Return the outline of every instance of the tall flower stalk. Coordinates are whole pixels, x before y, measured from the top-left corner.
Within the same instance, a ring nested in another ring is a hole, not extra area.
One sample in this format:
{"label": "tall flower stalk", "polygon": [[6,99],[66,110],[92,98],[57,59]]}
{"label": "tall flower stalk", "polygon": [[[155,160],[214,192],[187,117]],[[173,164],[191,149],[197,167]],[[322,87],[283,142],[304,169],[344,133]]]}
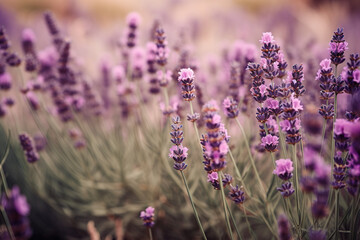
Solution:
{"label": "tall flower stalk", "polygon": [[174,146],[170,148],[170,150],[169,157],[173,159],[174,161],[174,169],[180,171],[180,173],[187,191],[194,213],[197,222],[202,233],[204,239],[206,240],[207,238],[203,228],[194,203],[186,178],[183,172],[186,168],[187,164],[183,162],[186,160],[188,154],[187,153],[188,149],[182,145],[183,139],[183,134],[181,122],[179,116],[177,116],[172,119],[173,125],[172,123],[171,127],[173,131],[170,133],[171,137],[171,141],[174,145]]}

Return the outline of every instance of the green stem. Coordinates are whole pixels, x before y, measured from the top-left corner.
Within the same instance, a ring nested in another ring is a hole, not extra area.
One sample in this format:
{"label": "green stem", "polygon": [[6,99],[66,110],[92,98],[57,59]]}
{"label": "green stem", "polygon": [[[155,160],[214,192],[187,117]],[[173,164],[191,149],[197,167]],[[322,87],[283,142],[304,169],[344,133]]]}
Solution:
{"label": "green stem", "polygon": [[321,138],[322,142],[321,144],[320,155],[322,155],[323,147],[325,139],[325,135],[327,122],[325,118],[324,117],[323,122],[322,134]]}
{"label": "green stem", "polygon": [[297,211],[298,217],[298,224],[300,225],[301,218],[300,214],[301,215],[299,211],[300,211],[299,205],[298,186],[299,186],[298,179],[298,165],[296,151],[296,144],[294,144],[293,147],[293,159],[295,167],[294,171],[295,185],[295,198]]}
{"label": "green stem", "polygon": [[15,237],[11,227],[11,225],[6,213],[5,208],[4,210],[3,206],[0,206],[0,210],[6,226],[8,232],[10,236],[11,240],[15,240]]}
{"label": "green stem", "polygon": [[150,227],[148,228],[149,234],[149,239],[152,240],[153,240],[152,231]]}
{"label": "green stem", "polygon": [[169,97],[167,92],[167,88],[165,87],[163,87],[163,90],[165,102],[166,109],[169,105]]}
{"label": "green stem", "polygon": [[240,232],[237,226],[235,219],[229,206],[227,202],[226,201],[226,206],[232,221],[235,228],[237,234],[240,240],[242,240],[242,238],[240,234]]}
{"label": "green stem", "polygon": [[0,171],[2,182],[4,186],[5,193],[8,198],[10,197],[10,194],[6,179],[4,172],[2,167],[1,166]]}
{"label": "green stem", "polygon": [[185,177],[183,173],[183,171],[180,171],[182,177],[188,194],[190,200],[194,213],[196,220],[200,228],[204,239],[207,240],[207,238],[206,236],[200,220],[196,209],[194,204],[192,196],[190,192],[188,184]]}
{"label": "green stem", "polygon": [[335,195],[335,202],[336,200],[335,205],[336,203],[335,208],[336,208],[335,211],[335,239],[339,239],[338,236],[339,232],[339,228],[338,224],[339,220],[339,191],[337,188]]}
{"label": "green stem", "polygon": [[[197,137],[199,145],[200,143],[201,153],[202,151],[202,146],[200,141],[200,137],[196,122],[193,122],[194,127]],[[194,113],[192,101],[189,101],[190,109],[190,111],[191,115],[195,114]]]}
{"label": "green stem", "polygon": [[[252,197],[252,196],[250,192],[247,188],[244,182],[244,180],[237,166],[233,155],[230,149],[229,148],[229,152],[228,152],[232,161],[234,165],[236,174],[237,174],[240,180],[241,185],[243,186],[245,191],[251,199]],[[255,199],[253,200],[257,201],[259,200]]]}
{"label": "green stem", "polygon": [[224,188],[222,182],[222,173],[221,170],[218,174],[220,189],[221,189],[221,193],[223,204],[225,216],[226,223],[228,230],[230,238],[233,240],[233,236],[229,220],[226,207],[226,201],[224,192]]}
{"label": "green stem", "polygon": [[[256,236],[252,229],[250,224],[248,220],[248,218],[246,212],[245,204],[243,202],[243,208],[246,222],[248,226],[248,228],[252,237],[252,239],[256,239]],[[271,231],[272,231],[271,227],[270,230]]]}
{"label": "green stem", "polygon": [[248,140],[244,130],[238,118],[235,118],[236,121],[242,133],[243,137],[245,141],[245,143],[250,159],[250,161],[255,173],[255,175],[259,183],[261,190],[261,192],[265,195],[266,193],[263,185],[256,167],[254,159],[253,159]]}

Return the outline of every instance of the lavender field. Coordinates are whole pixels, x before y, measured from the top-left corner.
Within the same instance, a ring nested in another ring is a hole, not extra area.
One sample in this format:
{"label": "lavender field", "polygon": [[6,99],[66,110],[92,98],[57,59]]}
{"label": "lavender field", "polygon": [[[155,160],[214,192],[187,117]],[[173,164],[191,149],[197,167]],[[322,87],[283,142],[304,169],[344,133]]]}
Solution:
{"label": "lavender field", "polygon": [[140,239],[160,240],[203,239],[277,239],[281,240],[302,239],[319,240],[360,239],[360,3],[355,0],[343,1],[287,0],[187,0],[89,1],[0,0],[0,240],[53,239],[127,240]]}

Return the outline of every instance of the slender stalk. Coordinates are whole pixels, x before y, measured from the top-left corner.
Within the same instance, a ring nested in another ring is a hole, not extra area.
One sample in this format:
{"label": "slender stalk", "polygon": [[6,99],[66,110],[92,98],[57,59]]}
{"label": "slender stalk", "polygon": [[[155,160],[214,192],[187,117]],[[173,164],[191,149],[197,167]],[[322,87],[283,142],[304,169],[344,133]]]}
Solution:
{"label": "slender stalk", "polygon": [[298,187],[299,186],[298,179],[298,166],[296,152],[296,144],[294,144],[293,147],[293,159],[295,167],[294,171],[295,185],[295,198],[297,211],[298,217],[298,223],[299,225],[301,220],[299,204]]}
{"label": "slender stalk", "polygon": [[264,195],[266,193],[263,185],[256,167],[254,159],[253,159],[248,140],[244,130],[238,118],[235,118],[236,121],[242,133],[243,137],[245,141],[246,146],[250,159],[250,161],[255,173],[255,175],[259,183],[261,190],[261,191]]}
{"label": "slender stalk", "polygon": [[339,220],[339,189],[337,189],[335,195],[335,205],[336,203],[335,208],[335,239],[340,239],[338,237],[339,232],[339,228],[338,224]]}
{"label": "slender stalk", "polygon": [[235,219],[229,206],[227,202],[226,201],[226,206],[232,221],[235,228],[237,234],[240,240],[242,240],[242,238],[240,234],[240,232],[237,226]]}
{"label": "slender stalk", "polygon": [[[199,143],[201,148],[201,153],[202,151],[202,146],[200,142],[200,137],[196,122],[193,122],[194,128],[197,136],[198,142]],[[189,101],[191,115],[195,114],[194,113],[192,102],[193,101]]]}
{"label": "slender stalk", "polygon": [[169,105],[169,98],[168,94],[167,89],[166,87],[163,87],[163,91],[165,102],[166,109]]}
{"label": "slender stalk", "polygon": [[323,122],[322,134],[321,138],[322,142],[321,143],[320,155],[322,155],[323,147],[325,139],[325,135],[327,122],[325,118],[324,117]]}
{"label": "slender stalk", "polygon": [[10,194],[6,179],[4,172],[2,167],[1,166],[0,171],[2,182],[4,186],[5,193],[8,198],[10,197]]}
{"label": "slender stalk", "polygon": [[6,226],[8,232],[10,236],[11,240],[15,240],[15,237],[11,227],[11,225],[6,213],[5,208],[4,210],[3,206],[0,206],[0,210]]}
{"label": "slender stalk", "polygon": [[[243,208],[246,222],[248,226],[248,228],[252,237],[252,239],[256,239],[256,236],[252,229],[250,224],[248,220],[248,218],[246,212],[245,204],[243,204]],[[270,231],[272,230],[270,227]]]}
{"label": "slender stalk", "polygon": [[150,227],[148,229],[149,235],[149,239],[152,240],[153,240],[152,231]]}
{"label": "slender stalk", "polygon": [[[252,198],[252,196],[250,192],[247,188],[244,182],[244,180],[237,166],[233,155],[230,149],[229,148],[229,152],[228,152],[233,163],[235,168],[235,171],[238,176],[240,180],[240,182],[244,188],[244,189],[250,198]],[[257,201],[259,200],[255,199],[253,199]]]}
{"label": "slender stalk", "polygon": [[185,177],[183,173],[183,171],[180,171],[182,177],[188,194],[190,200],[194,213],[196,220],[200,228],[204,239],[207,240],[207,238],[206,236],[200,220],[196,209],[194,204],[192,196],[190,192],[188,184]]}
{"label": "slender stalk", "polygon": [[223,204],[225,216],[226,223],[228,230],[230,238],[233,240],[233,236],[230,224],[228,215],[226,207],[226,201],[224,192],[224,188],[222,182],[222,174],[220,171],[218,174],[219,179],[219,183],[221,191],[221,193]]}

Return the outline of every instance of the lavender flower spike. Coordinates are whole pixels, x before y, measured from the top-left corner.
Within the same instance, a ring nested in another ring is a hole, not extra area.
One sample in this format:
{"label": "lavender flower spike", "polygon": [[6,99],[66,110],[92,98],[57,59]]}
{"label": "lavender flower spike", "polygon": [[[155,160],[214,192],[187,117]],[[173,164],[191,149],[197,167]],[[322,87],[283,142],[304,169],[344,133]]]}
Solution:
{"label": "lavender flower spike", "polygon": [[278,231],[279,239],[282,240],[291,240],[292,238],[290,226],[289,222],[286,216],[282,214],[278,217]]}
{"label": "lavender flower spike", "polygon": [[24,151],[26,158],[29,163],[33,163],[37,161],[39,158],[38,154],[35,149],[34,144],[31,138],[25,133],[24,134],[20,134],[19,137],[20,143]]}
{"label": "lavender flower spike", "polygon": [[[30,227],[30,223],[28,217],[30,211],[30,207],[25,196],[22,195],[18,186],[14,186],[11,191],[9,197],[3,195],[1,199],[1,204],[4,208],[8,216],[10,224],[12,228],[14,235],[16,239],[28,239],[32,236],[32,231]],[[0,238],[6,240],[11,240],[10,236],[6,233],[7,234],[0,234]]]}
{"label": "lavender flower spike", "polygon": [[188,165],[184,163],[188,155],[188,148],[187,148],[182,145],[183,139],[183,134],[181,122],[179,116],[177,116],[172,119],[173,123],[171,126],[173,131],[170,133],[171,137],[171,142],[175,145],[170,148],[170,150],[169,157],[173,159],[174,161],[174,169],[181,171],[183,171],[187,166]]}
{"label": "lavender flower spike", "polygon": [[141,211],[140,216],[144,223],[143,223],[146,227],[150,228],[154,226],[154,220],[155,212],[154,214],[155,209],[152,207],[150,206],[146,208],[145,211]]}
{"label": "lavender flower spike", "polygon": [[184,68],[180,70],[178,80],[182,85],[182,94],[185,101],[192,101],[195,97],[195,93],[194,78],[195,78],[193,70],[189,68]]}

